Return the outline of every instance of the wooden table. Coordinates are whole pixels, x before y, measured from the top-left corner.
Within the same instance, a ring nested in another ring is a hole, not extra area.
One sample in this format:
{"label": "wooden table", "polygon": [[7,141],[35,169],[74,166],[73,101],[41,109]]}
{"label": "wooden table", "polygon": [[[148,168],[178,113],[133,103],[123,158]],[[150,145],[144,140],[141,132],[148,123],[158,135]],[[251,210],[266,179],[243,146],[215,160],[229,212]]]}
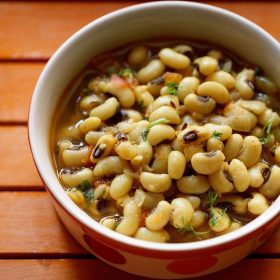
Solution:
{"label": "wooden table", "polygon": [[[61,280],[84,279],[144,279],[113,269],[89,254],[79,246],[66,230],[58,219],[33,164],[27,138],[27,121],[29,104],[36,81],[45,63],[63,41],[85,24],[109,12],[136,3],[123,1],[65,2],[0,2],[0,181],[0,279],[57,279]],[[240,263],[224,271],[212,275],[211,279],[248,279],[276,280],[280,278],[280,229],[256,252]],[[211,3],[238,13],[250,19],[264,28],[279,40],[280,36],[280,2],[239,2],[235,1],[225,2],[211,2]],[[210,279],[209,277],[204,277],[200,279]]]}

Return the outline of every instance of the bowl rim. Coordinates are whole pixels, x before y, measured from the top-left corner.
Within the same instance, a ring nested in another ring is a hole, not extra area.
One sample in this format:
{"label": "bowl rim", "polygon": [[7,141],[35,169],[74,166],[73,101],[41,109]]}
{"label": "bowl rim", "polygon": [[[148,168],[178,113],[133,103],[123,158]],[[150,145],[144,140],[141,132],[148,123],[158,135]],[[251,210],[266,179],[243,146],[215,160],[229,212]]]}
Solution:
{"label": "bowl rim", "polygon": [[28,136],[32,154],[38,172],[46,188],[57,202],[62,206],[65,211],[81,223],[91,230],[105,237],[129,246],[143,249],[160,251],[165,252],[175,251],[179,252],[186,251],[195,251],[219,246],[226,243],[227,244],[250,234],[267,224],[277,217],[280,212],[280,197],[261,215],[256,218],[251,222],[236,231],[217,237],[200,241],[185,243],[159,243],[140,240],[123,235],[104,227],[88,215],[74,203],[68,203],[71,201],[65,193],[64,197],[57,195],[56,189],[63,187],[59,184],[51,184],[45,173],[45,168],[42,164],[36,153],[37,148],[34,137],[35,137],[33,130],[36,128],[35,115],[35,109],[40,106],[38,100],[40,99],[41,85],[47,75],[49,70],[56,61],[75,41],[79,41],[82,36],[96,26],[105,22],[109,19],[116,17],[121,17],[133,11],[151,8],[158,6],[167,8],[178,7],[205,10],[218,14],[220,16],[225,16],[236,22],[240,22],[244,25],[258,33],[273,45],[278,46],[280,52],[280,46],[277,40],[259,26],[247,19],[239,15],[219,7],[201,3],[180,1],[158,1],[156,2],[151,2],[134,5],[117,10],[97,18],[80,29],[62,44],[55,52],[46,65],[41,74],[36,85],[29,108],[28,125]]}

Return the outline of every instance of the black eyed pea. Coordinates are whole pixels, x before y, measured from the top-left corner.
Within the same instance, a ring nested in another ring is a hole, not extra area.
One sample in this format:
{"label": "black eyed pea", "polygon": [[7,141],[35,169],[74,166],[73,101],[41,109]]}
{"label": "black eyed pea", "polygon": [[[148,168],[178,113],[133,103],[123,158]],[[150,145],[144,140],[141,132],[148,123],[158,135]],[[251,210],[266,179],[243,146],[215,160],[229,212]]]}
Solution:
{"label": "black eyed pea", "polygon": [[152,104],[149,105],[146,112],[146,116],[149,117],[150,114],[157,109],[162,106],[167,105],[165,106],[170,106],[174,108],[177,108],[179,105],[179,100],[177,96],[169,95],[164,95],[166,96],[161,96],[156,99],[155,100]]}
{"label": "black eyed pea", "polygon": [[180,142],[185,145],[199,143],[203,142],[208,139],[211,135],[209,130],[204,126],[193,125],[189,125],[186,129],[182,130],[178,135],[177,137]]}
{"label": "black eyed pea", "polygon": [[82,134],[80,130],[79,131],[79,126],[80,120],[79,122],[75,124],[68,126],[70,125],[64,125],[60,128],[58,129],[57,136],[58,139],[66,138],[67,139],[78,139],[82,138]]}
{"label": "black eyed pea", "polygon": [[148,82],[147,85],[147,89],[154,97],[155,98],[159,96],[160,95],[160,91],[161,89],[164,85],[164,79],[161,75],[161,77],[159,77],[153,80]]}
{"label": "black eyed pea", "polygon": [[204,56],[199,58],[194,61],[199,67],[199,72],[204,75],[207,76],[213,73],[217,70],[218,64],[218,60],[210,56]]}
{"label": "black eyed pea", "polygon": [[59,176],[62,182],[65,187],[71,187],[75,186],[79,184],[85,180],[89,181],[90,185],[92,183],[93,179],[93,173],[91,169],[87,168],[83,168],[83,169],[73,172],[60,172]]}
{"label": "black eyed pea", "polygon": [[168,242],[170,239],[169,233],[165,230],[164,229],[157,231],[152,231],[148,229],[145,227],[140,227],[137,231],[134,236],[134,238],[141,240],[149,241],[153,242],[164,243]]}
{"label": "black eyed pea", "polygon": [[189,176],[185,176],[180,179],[176,181],[176,185],[178,189],[181,193],[188,194],[197,195],[202,194],[208,191],[210,187],[210,183],[209,182],[207,176],[199,175],[193,175]]}
{"label": "black eyed pea", "polygon": [[258,162],[252,166],[248,169],[249,181],[249,185],[254,188],[259,188],[265,182],[266,182],[270,175],[270,169],[267,163],[263,162]]}
{"label": "black eyed pea", "polygon": [[76,146],[69,140],[59,140],[57,144],[58,150],[59,148],[59,153],[62,153],[64,150],[73,148],[74,147]]}
{"label": "black eyed pea", "polygon": [[158,174],[147,172],[142,172],[140,175],[140,182],[144,188],[150,192],[155,193],[160,193],[168,190],[171,186],[172,181],[168,174]]}
{"label": "black eyed pea", "polygon": [[280,182],[279,178],[280,174],[280,169],[278,166],[274,165],[271,169],[270,175],[267,181],[260,187],[259,192],[269,199],[273,199],[277,197],[280,193]]}
{"label": "black eyed pea", "polygon": [[181,143],[181,141],[180,143],[176,137],[172,142],[171,145],[172,150],[179,151],[183,153],[184,153],[184,147]]}
{"label": "black eyed pea", "polygon": [[187,45],[179,44],[181,45],[175,45],[177,46],[173,47],[174,51],[176,51],[178,53],[185,54],[189,53],[193,53],[193,48],[191,46]]}
{"label": "black eyed pea", "polygon": [[268,108],[260,115],[259,116],[258,120],[259,124],[260,124],[264,126],[268,121],[273,120],[272,124],[272,128],[279,126],[280,122],[280,118],[278,113],[273,111],[273,110]]}
{"label": "black eyed pea", "polygon": [[165,225],[169,222],[172,210],[172,208],[170,204],[167,201],[163,200],[164,201],[160,201],[156,207],[147,217],[145,221],[145,224],[148,229],[154,231],[163,229]]}
{"label": "black eyed pea", "polygon": [[171,217],[171,221],[174,227],[178,228],[182,228],[186,226],[191,220],[193,216],[194,212],[194,210],[191,204],[187,199],[183,198],[176,198],[172,200],[171,205],[173,209],[172,215]]}
{"label": "black eyed pea", "polygon": [[172,141],[176,136],[176,132],[175,131],[171,126],[163,124],[159,124],[152,127],[149,132],[148,135],[147,139],[149,143],[153,146],[157,145],[163,141],[168,140],[168,141]]}
{"label": "black eyed pea", "polygon": [[184,105],[187,111],[191,113],[195,112],[203,115],[207,115],[211,113],[215,108],[216,107],[216,103],[214,99],[207,96],[199,96],[193,93],[191,93],[185,97],[184,101]]}
{"label": "black eyed pea", "polygon": [[95,186],[94,193],[94,198],[95,200],[108,199],[110,198],[110,189],[109,185],[105,184],[101,184],[96,187]]}
{"label": "black eyed pea", "polygon": [[113,218],[108,217],[101,219],[100,224],[101,224],[107,228],[113,230],[115,229],[116,225],[116,220]]}
{"label": "black eyed pea", "polygon": [[83,160],[84,160],[88,152],[88,146],[84,146],[82,147],[72,147],[72,149],[66,149],[62,152],[61,156],[62,160],[66,167],[77,166],[81,166],[84,164]]}
{"label": "black eyed pea", "polygon": [[159,193],[153,193],[144,191],[140,189],[137,189],[135,192],[134,199],[137,205],[146,209],[152,209],[156,207],[160,201],[164,200],[164,198],[163,194]]}
{"label": "black eyed pea", "polygon": [[211,218],[209,221],[209,225],[212,230],[216,232],[220,232],[225,230],[230,226],[231,222],[230,218],[226,212],[222,209],[217,207],[212,207],[210,212],[211,216]]}
{"label": "black eyed pea", "polygon": [[115,200],[116,200],[121,197],[126,195],[131,190],[133,182],[133,180],[131,176],[127,174],[124,174],[117,176],[112,180],[110,188],[110,196]]}
{"label": "black eyed pea", "polygon": [[246,99],[250,99],[253,97],[254,93],[254,77],[255,75],[253,70],[244,68],[246,69],[244,69],[236,75],[236,82],[235,86],[236,90],[240,93],[241,98]]}
{"label": "black eyed pea", "polygon": [[201,200],[198,196],[192,195],[187,195],[183,197],[186,198],[191,204],[194,210],[198,209],[200,205],[201,201]]}
{"label": "black eyed pea", "polygon": [[215,58],[216,60],[220,60],[224,58],[224,56],[222,52],[218,50],[212,49],[214,50],[210,50],[207,54],[207,56],[209,56]]}
{"label": "black eyed pea", "polygon": [[163,62],[161,60],[157,59],[153,59],[144,67],[139,70],[137,77],[139,81],[141,84],[145,84],[150,81],[151,81],[159,77],[163,74],[165,70],[165,66]]}
{"label": "black eyed pea", "polygon": [[127,116],[128,120],[134,120],[132,121],[137,122],[143,120],[143,117],[141,113],[136,110],[132,109],[124,109],[122,110]]}
{"label": "black eyed pea", "polygon": [[206,122],[215,124],[220,125],[229,125],[229,122],[227,118],[223,116],[214,114],[212,114],[205,119],[208,121]]}
{"label": "black eyed pea", "polygon": [[124,159],[125,160],[132,160],[138,153],[138,145],[134,144],[133,145],[130,141],[126,141],[124,142],[120,142],[115,148],[116,153],[120,156],[120,158]]}
{"label": "black eyed pea", "polygon": [[128,56],[128,62],[130,65],[137,66],[142,65],[147,61],[149,54],[149,49],[145,46],[140,46],[142,45],[138,46],[137,46],[132,49]]}
{"label": "black eyed pea", "polygon": [[274,159],[274,160],[276,163],[280,163],[280,147],[279,145],[275,145],[271,148],[270,153]]}
{"label": "black eyed pea", "polygon": [[243,145],[243,137],[239,134],[232,134],[228,139],[226,143],[223,151],[225,156],[225,160],[229,162],[233,159],[237,157],[241,150]]}
{"label": "black eyed pea", "polygon": [[197,144],[190,144],[186,145],[183,151],[185,156],[185,158],[187,162],[191,161],[191,157],[192,158],[194,154],[199,153],[203,153],[204,151],[202,145],[199,143],[195,143]]}
{"label": "black eyed pea", "polygon": [[127,167],[127,162],[119,157],[117,156],[109,156],[98,161],[96,165],[93,170],[93,175],[96,177],[100,177],[114,175],[122,174]]}
{"label": "black eyed pea", "polygon": [[101,120],[99,118],[95,117],[90,117],[86,119],[79,125],[80,132],[81,131],[84,135],[85,134],[92,130],[96,130],[100,125],[101,124]]}
{"label": "black eyed pea", "polygon": [[92,145],[96,145],[98,141],[101,137],[105,135],[105,132],[103,131],[89,131],[85,136],[85,140],[88,144]]}
{"label": "black eyed pea", "polygon": [[257,137],[253,136],[246,136],[244,139],[241,151],[237,158],[239,160],[243,162],[247,168],[248,168],[255,164],[259,159],[261,155],[262,149],[262,145]]}
{"label": "black eyed pea", "polygon": [[117,111],[119,107],[119,103],[117,99],[114,97],[110,97],[112,98],[109,98],[102,104],[94,108],[90,111],[90,117],[97,117],[103,121],[108,119],[114,116]]}
{"label": "black eyed pea", "polygon": [[272,95],[276,94],[278,90],[276,84],[269,78],[265,76],[256,76],[255,79],[255,84],[257,89],[262,92],[268,95]]}
{"label": "black eyed pea", "polygon": [[123,214],[123,218],[119,224],[116,229],[116,232],[129,236],[131,236],[135,234],[138,229],[139,226],[139,222],[141,214],[141,208],[137,206],[134,200],[130,200],[124,205]]}
{"label": "black eyed pea", "polygon": [[75,204],[82,208],[86,208],[87,204],[87,202],[84,195],[81,190],[80,190],[76,188],[72,188],[67,190],[66,191],[67,194]]}
{"label": "black eyed pea", "polygon": [[142,143],[138,144],[138,155],[142,156],[142,164],[149,164],[153,156],[153,150],[151,145],[146,141],[144,142],[140,142]]}
{"label": "black eyed pea", "polygon": [[229,90],[235,87],[235,81],[234,77],[230,74],[224,71],[218,71],[213,73],[207,77],[206,81],[214,81],[219,83],[223,85]]}
{"label": "black eyed pea", "polygon": [[169,121],[167,122],[170,124],[174,124],[176,125],[180,123],[180,117],[178,113],[175,108],[169,106],[163,105],[165,106],[162,106],[152,112],[149,117],[149,121],[152,122],[162,118],[164,118]]}
{"label": "black eyed pea", "polygon": [[257,115],[259,115],[263,114],[266,109],[267,108],[265,103],[261,101],[255,100],[240,100],[235,103],[237,104],[243,108]]}
{"label": "black eyed pea", "polygon": [[224,235],[224,234],[232,232],[242,227],[242,224],[238,222],[232,221],[229,227],[222,231],[217,233],[216,235],[219,236]]}
{"label": "black eyed pea", "polygon": [[258,126],[254,127],[251,131],[250,134],[258,138],[260,138],[264,137],[264,132],[262,127]]}
{"label": "black eyed pea", "polygon": [[253,198],[249,199],[248,206],[248,211],[253,214],[255,215],[259,215],[263,213],[264,211],[268,209],[269,206],[267,201],[265,197],[262,194],[255,192],[251,194]]}
{"label": "black eyed pea", "polygon": [[208,139],[207,144],[207,152],[210,152],[214,150],[218,150],[223,151],[224,147],[224,145],[222,141],[221,140],[214,137],[210,137],[212,138]]}
{"label": "black eyed pea", "polygon": [[169,144],[161,144],[155,147],[154,155],[154,159],[153,162],[151,166],[153,172],[156,173],[168,173],[168,162],[169,154],[170,154],[172,150]]}
{"label": "black eyed pea", "polygon": [[234,186],[230,180],[228,173],[228,164],[227,162],[223,162],[219,170],[214,173],[213,173],[208,176],[210,183],[211,187],[215,190],[213,191],[217,192],[218,194],[223,193],[228,193],[234,190]]}
{"label": "black eyed pea", "polygon": [[113,149],[115,144],[117,141],[117,139],[111,135],[109,134],[105,134],[107,135],[102,136],[98,141],[92,152],[90,157],[90,161],[93,163],[95,163],[101,159],[104,158],[110,154]]}
{"label": "black eyed pea", "polygon": [[197,94],[200,96],[208,96],[214,99],[217,103],[222,104],[224,104],[228,102],[230,98],[229,92],[225,86],[217,82],[211,81],[206,81],[199,85],[197,89]]}
{"label": "black eyed pea", "polygon": [[95,107],[103,103],[105,100],[99,96],[95,94],[91,94],[91,95],[86,96],[82,98],[79,104],[81,111],[89,111]]}
{"label": "black eyed pea", "polygon": [[186,162],[184,154],[178,151],[173,151],[169,153],[168,160],[168,172],[169,176],[173,179],[180,179],[183,175],[185,170],[186,164]]}
{"label": "black eyed pea", "polygon": [[[220,125],[209,123],[208,123],[203,126],[210,132],[211,136],[217,137],[221,140],[223,141],[226,140],[231,137],[232,133],[232,128],[228,125]],[[217,136],[214,134],[218,134]]]}
{"label": "black eyed pea", "polygon": [[200,83],[199,79],[195,77],[186,77],[179,83],[178,87],[177,94],[181,103],[183,103],[186,96],[191,93],[196,93],[196,91]]}
{"label": "black eyed pea", "polygon": [[200,210],[195,210],[193,214],[192,218],[189,223],[189,225],[191,225],[194,229],[195,227],[195,229],[200,227],[205,223],[206,219],[207,216],[205,215],[207,214]]}
{"label": "black eyed pea", "polygon": [[[134,122],[127,133],[131,142],[133,142],[138,143],[142,141],[142,134],[143,130],[147,128],[148,127],[150,123],[146,120],[141,120],[143,121],[135,122]],[[120,129],[121,131],[123,130],[121,129]]]}
{"label": "black eyed pea", "polygon": [[141,107],[146,108],[154,102],[154,98],[153,96],[148,90],[146,85],[142,85],[140,86],[136,86],[134,90],[137,103],[140,104]]}
{"label": "black eyed pea", "polygon": [[191,162],[193,169],[197,172],[201,174],[207,175],[212,174],[218,171],[221,167],[225,158],[223,153],[219,150],[215,150],[208,153],[197,153],[192,157]]}
{"label": "black eyed pea", "polygon": [[223,111],[224,116],[228,119],[228,124],[233,128],[231,129],[239,131],[244,132],[250,132],[256,125],[258,120],[255,114],[254,114],[235,103],[231,103],[227,105],[226,105]]}
{"label": "black eyed pea", "polygon": [[231,176],[233,183],[235,187],[238,192],[244,192],[249,186],[249,182],[250,180],[247,168],[246,167],[243,162],[237,159],[234,159],[230,162],[228,171],[230,176]]}
{"label": "black eyed pea", "polygon": [[182,54],[177,52],[173,49],[167,48],[163,48],[165,49],[161,49],[158,55],[159,55],[159,57],[164,64],[170,67],[178,70],[187,68],[190,64],[190,59],[186,56]]}
{"label": "black eyed pea", "polygon": [[248,209],[248,203],[249,199],[247,198],[243,198],[242,196],[226,194],[219,198],[219,202],[228,202],[232,204],[232,208],[231,208],[235,213],[240,214],[242,215],[247,213]]}

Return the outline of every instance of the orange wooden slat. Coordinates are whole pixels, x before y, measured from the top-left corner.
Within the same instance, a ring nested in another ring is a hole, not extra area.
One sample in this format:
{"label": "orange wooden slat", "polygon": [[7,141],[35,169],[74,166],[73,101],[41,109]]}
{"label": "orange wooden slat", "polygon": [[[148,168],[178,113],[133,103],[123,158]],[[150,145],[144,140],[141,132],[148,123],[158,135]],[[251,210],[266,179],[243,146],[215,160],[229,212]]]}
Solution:
{"label": "orange wooden slat", "polygon": [[0,187],[10,188],[9,187],[15,188],[14,187],[20,188],[23,187],[35,187],[42,186],[42,183],[40,179],[34,164],[31,154],[27,136],[27,128],[23,126],[0,126],[0,179]]}
{"label": "orange wooden slat", "polygon": [[[45,59],[51,56],[61,43],[84,25],[101,16],[114,10],[141,2],[139,1],[118,1],[70,2],[58,2],[4,2],[0,3],[0,58],[5,59],[16,59],[20,58],[35,59]],[[210,4],[215,5],[230,10],[248,18],[261,26],[278,39],[280,39],[280,20],[279,15],[280,3],[275,1],[271,2],[261,1],[256,2],[238,1],[232,1],[228,2],[220,1],[210,2]]]}
{"label": "orange wooden slat", "polygon": [[[45,192],[10,192],[0,191],[0,215],[1,219],[0,228],[0,257],[12,255],[29,254],[64,254],[65,256],[68,254],[75,255],[87,254],[70,235],[60,222],[55,212],[47,193]],[[4,279],[0,275],[0,279]]]}
{"label": "orange wooden slat", "polygon": [[44,63],[0,63],[0,75],[1,79],[0,88],[0,122],[27,122],[29,106],[35,85],[40,73],[44,67]]}
{"label": "orange wooden slat", "polygon": [[[0,279],[16,280],[20,279],[37,280],[37,279],[44,280],[98,280],[145,280],[152,279],[132,275],[116,269],[96,259],[45,259],[41,259],[39,260],[0,260]],[[207,276],[196,278],[198,280],[237,280],[235,279],[244,280],[252,279],[257,280],[279,280],[279,273],[280,259],[247,259],[225,270]]]}

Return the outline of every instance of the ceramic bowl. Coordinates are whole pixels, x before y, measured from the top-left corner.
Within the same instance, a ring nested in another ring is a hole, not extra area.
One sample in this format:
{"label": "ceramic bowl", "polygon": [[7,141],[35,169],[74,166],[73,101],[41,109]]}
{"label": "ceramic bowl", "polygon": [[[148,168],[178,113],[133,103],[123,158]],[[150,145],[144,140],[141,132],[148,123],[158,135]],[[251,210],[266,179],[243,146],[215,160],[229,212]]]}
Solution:
{"label": "ceramic bowl", "polygon": [[50,133],[52,129],[53,115],[63,92],[69,83],[89,61],[91,57],[111,49],[131,42],[154,37],[166,37],[185,38],[203,41],[222,47],[255,64],[260,66],[280,85],[280,47],[278,42],[262,29],[246,19],[228,11],[208,5],[189,2],[174,2],[165,1],[142,4],[119,10],[104,16],[88,24],[69,39],[59,48],[48,62],[39,79],[32,99],[29,118],[29,133],[30,143],[34,159],[40,175],[51,197],[57,212],[62,221],[77,241],[90,252],[105,262],[119,269],[135,274],[149,277],[165,279],[175,278],[180,279],[208,274],[225,268],[239,261],[252,252],[269,237],[279,220],[280,204],[280,198],[263,214],[250,223],[234,232],[212,239],[190,243],[170,244],[161,244],[143,241],[121,235],[102,226],[91,218],[70,200],[59,183],[53,163],[50,147]]}

